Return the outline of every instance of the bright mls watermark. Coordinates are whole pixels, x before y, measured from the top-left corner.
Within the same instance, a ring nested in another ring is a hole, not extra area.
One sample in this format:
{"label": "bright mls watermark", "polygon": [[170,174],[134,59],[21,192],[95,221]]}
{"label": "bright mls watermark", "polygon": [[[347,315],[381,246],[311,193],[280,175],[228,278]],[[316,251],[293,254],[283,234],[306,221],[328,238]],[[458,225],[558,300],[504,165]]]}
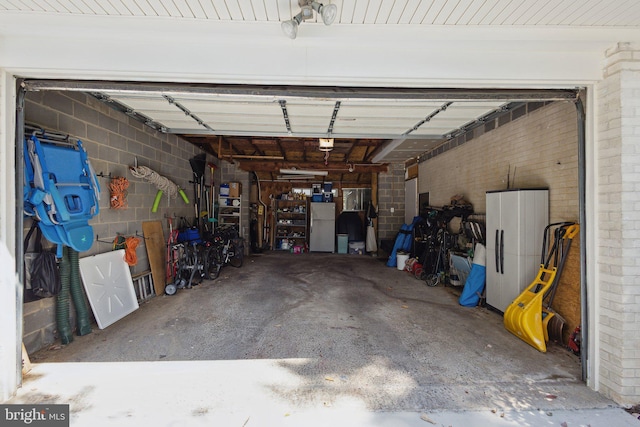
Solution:
{"label": "bright mls watermark", "polygon": [[16,404],[14,405],[0,405],[0,427],[30,426],[35,427],[69,427],[69,404],[40,404],[34,405]]}

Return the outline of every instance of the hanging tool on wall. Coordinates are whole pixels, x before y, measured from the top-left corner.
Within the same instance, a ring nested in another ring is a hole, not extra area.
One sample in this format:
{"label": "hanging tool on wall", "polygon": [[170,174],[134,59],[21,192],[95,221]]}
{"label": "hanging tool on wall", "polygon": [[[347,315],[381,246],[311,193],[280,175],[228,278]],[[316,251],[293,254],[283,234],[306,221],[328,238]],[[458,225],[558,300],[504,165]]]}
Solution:
{"label": "hanging tool on wall", "polygon": [[158,207],[163,193],[166,192],[169,198],[176,198],[178,194],[179,194],[185,203],[189,205],[189,200],[183,190],[176,184],[165,177],[160,175],[148,167],[135,165],[129,168],[133,176],[138,178],[142,178],[155,185],[158,190],[152,208],[152,212],[157,212]]}
{"label": "hanging tool on wall", "polygon": [[191,158],[189,161],[193,174],[193,181],[190,181],[194,184],[195,204],[194,202],[195,214],[195,225],[202,234],[203,228],[201,219],[202,213],[202,201],[204,198],[204,176],[206,164],[206,154],[202,153]]}
{"label": "hanging tool on wall", "polygon": [[208,216],[208,221],[211,227],[211,231],[213,231],[213,223],[216,222],[215,213],[215,187],[214,176],[216,165],[212,163],[208,163],[207,165],[210,171],[210,199],[207,204]]}

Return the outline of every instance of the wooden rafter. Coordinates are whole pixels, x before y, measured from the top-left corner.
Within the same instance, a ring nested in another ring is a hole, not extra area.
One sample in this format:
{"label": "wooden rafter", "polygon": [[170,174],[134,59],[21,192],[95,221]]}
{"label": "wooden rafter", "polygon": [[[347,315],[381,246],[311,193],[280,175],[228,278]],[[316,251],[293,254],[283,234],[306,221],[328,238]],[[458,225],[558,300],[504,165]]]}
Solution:
{"label": "wooden rafter", "polygon": [[[271,161],[266,161],[258,159],[238,159],[240,168],[247,171],[268,172],[279,171],[279,169],[292,169],[290,168],[317,170],[325,170],[331,172],[348,172],[348,167],[346,163],[338,162],[329,162],[326,166],[324,162],[301,162]],[[386,172],[388,169],[386,164],[357,164],[356,169],[369,173],[378,172]]]}
{"label": "wooden rafter", "polygon": [[351,145],[346,154],[345,155],[345,162],[349,163],[350,161],[350,157],[353,151],[358,145],[358,141],[356,139]]}

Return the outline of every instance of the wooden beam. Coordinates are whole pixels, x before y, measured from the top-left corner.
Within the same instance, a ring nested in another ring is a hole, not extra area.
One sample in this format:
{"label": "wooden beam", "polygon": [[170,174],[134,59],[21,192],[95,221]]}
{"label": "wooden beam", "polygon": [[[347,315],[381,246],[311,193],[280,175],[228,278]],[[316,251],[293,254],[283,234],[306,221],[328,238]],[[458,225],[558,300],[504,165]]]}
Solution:
{"label": "wooden beam", "polygon": [[345,160],[346,162],[350,162],[350,159],[349,159],[355,147],[358,146],[358,141],[356,140],[354,140],[351,145],[346,154],[345,155]]}
{"label": "wooden beam", "polygon": [[221,157],[225,158],[236,159],[254,159],[275,160],[284,160],[284,156],[280,156],[258,155],[224,155]]}
{"label": "wooden beam", "polygon": [[283,150],[281,142],[278,139],[277,144],[277,146],[280,152],[282,157],[286,160],[286,152]]}
{"label": "wooden beam", "polygon": [[[329,162],[326,166],[324,162],[288,162],[284,161],[280,162],[267,161],[252,159],[244,159],[239,161],[239,167],[243,170],[247,171],[266,172],[273,172],[278,173],[280,169],[290,169],[295,168],[299,169],[324,170],[331,172],[348,172],[348,167],[345,163],[339,162]],[[358,164],[354,166],[356,170],[361,173],[387,172],[388,168],[388,164]]]}

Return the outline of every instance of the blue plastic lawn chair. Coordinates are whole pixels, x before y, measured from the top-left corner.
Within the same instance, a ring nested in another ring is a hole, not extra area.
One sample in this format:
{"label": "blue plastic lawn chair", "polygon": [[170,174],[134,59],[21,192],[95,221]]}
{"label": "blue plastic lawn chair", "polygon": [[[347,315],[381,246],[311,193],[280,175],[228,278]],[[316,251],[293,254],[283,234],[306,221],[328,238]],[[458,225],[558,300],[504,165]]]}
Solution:
{"label": "blue plastic lawn chair", "polygon": [[87,222],[99,213],[99,204],[100,188],[86,152],[79,139],[76,144],[40,141],[35,134],[25,140],[25,179],[23,192],[25,209],[25,213],[39,221],[38,225],[46,239],[59,245],[69,246],[79,252],[87,251],[92,247],[94,237],[93,229]]}

